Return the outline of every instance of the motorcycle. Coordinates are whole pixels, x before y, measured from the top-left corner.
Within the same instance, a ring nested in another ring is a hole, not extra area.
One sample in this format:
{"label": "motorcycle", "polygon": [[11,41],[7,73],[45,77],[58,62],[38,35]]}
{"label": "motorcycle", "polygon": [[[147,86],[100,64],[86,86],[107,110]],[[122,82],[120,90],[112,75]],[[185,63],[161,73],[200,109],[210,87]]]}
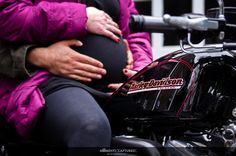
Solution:
{"label": "motorcycle", "polygon": [[[132,16],[130,24],[133,31],[142,31],[164,33],[174,32],[178,34],[180,43],[180,50],[173,52],[154,61],[131,78],[116,91],[108,103],[109,116],[115,136],[113,140],[115,147],[138,147],[151,150],[151,152],[143,151],[139,155],[155,156],[160,155],[190,156],[195,155],[232,155],[236,154],[236,65],[236,7],[224,7],[224,0],[218,0],[219,8],[213,8],[208,11],[207,16],[198,14],[185,14],[182,16],[171,16],[167,14],[162,17],[140,16]],[[205,45],[197,44],[205,39]]]}
{"label": "motorcycle", "polygon": [[[218,0],[219,8],[210,9],[207,16],[198,14],[185,14],[182,16],[171,16],[167,14],[162,17],[156,17],[136,15],[131,18],[130,25],[133,31],[143,31],[163,33],[167,33],[174,32],[178,34],[180,43],[180,50],[168,54],[154,61],[132,77],[117,90],[108,101],[104,109],[107,110],[111,124],[113,133],[112,147],[99,149],[99,154],[110,155],[149,156],[204,156],[208,155],[213,156],[232,155],[236,154],[236,55],[236,16],[236,8],[232,7],[224,7],[223,0]],[[0,156],[4,156],[8,155],[9,150],[9,138],[16,137],[11,135],[7,140],[7,144],[1,140]],[[43,154],[52,156],[50,148],[43,148]],[[202,40],[206,40],[204,45],[198,45]]]}

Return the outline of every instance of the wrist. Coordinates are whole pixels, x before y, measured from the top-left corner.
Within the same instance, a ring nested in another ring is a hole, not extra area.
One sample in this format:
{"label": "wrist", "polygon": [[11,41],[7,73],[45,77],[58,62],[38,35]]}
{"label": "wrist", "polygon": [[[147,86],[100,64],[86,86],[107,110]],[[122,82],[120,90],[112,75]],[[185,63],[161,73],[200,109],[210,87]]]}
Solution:
{"label": "wrist", "polygon": [[41,68],[47,68],[48,64],[47,66],[47,62],[46,58],[47,58],[46,48],[36,47],[38,48],[34,48],[30,50],[27,54],[26,59],[28,63],[34,66]]}

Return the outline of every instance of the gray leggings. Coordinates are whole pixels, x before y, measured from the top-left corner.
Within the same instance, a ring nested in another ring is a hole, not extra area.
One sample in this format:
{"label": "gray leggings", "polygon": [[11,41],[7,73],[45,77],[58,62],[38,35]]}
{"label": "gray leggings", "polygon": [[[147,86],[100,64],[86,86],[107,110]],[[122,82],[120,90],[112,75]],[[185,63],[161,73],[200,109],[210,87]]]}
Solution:
{"label": "gray leggings", "polygon": [[111,130],[109,122],[105,114],[96,101],[87,91],[78,87],[67,87],[54,92],[49,95],[45,97],[46,102],[46,106],[40,117],[38,122],[34,130],[33,135],[38,141],[50,144],[55,145],[61,146],[69,148],[92,147],[109,147],[111,140]]}

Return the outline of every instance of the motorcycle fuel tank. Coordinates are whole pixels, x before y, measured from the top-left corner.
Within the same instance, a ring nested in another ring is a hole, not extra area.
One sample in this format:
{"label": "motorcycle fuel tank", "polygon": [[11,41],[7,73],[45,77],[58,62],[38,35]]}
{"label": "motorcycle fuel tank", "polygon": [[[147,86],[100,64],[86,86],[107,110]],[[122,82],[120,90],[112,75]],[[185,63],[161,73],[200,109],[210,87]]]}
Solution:
{"label": "motorcycle fuel tank", "polygon": [[[177,51],[156,60],[147,66],[131,78],[121,87],[114,93],[109,103],[110,107],[116,105],[114,109],[120,109],[120,114],[128,110],[126,114],[120,116],[125,117],[148,117],[153,119],[154,115],[156,120],[160,119],[165,121],[173,119],[189,122],[190,121],[200,121],[200,125],[209,126],[220,123],[220,121],[232,118],[236,118],[236,68],[235,53],[231,51],[213,51],[209,49],[205,49],[205,51],[198,53],[185,53],[181,51]],[[120,101],[126,101],[125,104]]]}

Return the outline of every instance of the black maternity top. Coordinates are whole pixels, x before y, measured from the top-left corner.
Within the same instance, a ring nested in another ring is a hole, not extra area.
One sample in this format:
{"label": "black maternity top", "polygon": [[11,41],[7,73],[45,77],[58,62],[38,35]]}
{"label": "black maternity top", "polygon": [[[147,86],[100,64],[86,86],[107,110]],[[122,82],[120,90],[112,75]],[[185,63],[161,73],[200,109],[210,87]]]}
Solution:
{"label": "black maternity top", "polygon": [[[52,76],[47,80],[40,85],[41,90],[45,96],[59,89],[64,88],[70,86],[76,86],[81,87],[96,95],[103,96],[103,92],[107,92],[107,85],[111,83],[115,83],[124,82],[126,79],[122,72],[122,69],[125,68],[127,61],[126,52],[126,48],[123,42],[122,37],[119,43],[114,41],[109,38],[99,35],[92,34],[88,33],[84,39],[82,40],[83,46],[79,47],[73,47],[73,49],[81,53],[92,57],[100,61],[104,64],[104,68],[106,69],[107,73],[101,80],[94,80],[93,79],[91,83],[87,83],[59,77],[55,76]],[[89,6],[93,6],[99,9],[103,10],[107,13],[112,17],[114,21],[118,23],[120,14],[119,0],[82,0],[81,2],[86,4]]]}

